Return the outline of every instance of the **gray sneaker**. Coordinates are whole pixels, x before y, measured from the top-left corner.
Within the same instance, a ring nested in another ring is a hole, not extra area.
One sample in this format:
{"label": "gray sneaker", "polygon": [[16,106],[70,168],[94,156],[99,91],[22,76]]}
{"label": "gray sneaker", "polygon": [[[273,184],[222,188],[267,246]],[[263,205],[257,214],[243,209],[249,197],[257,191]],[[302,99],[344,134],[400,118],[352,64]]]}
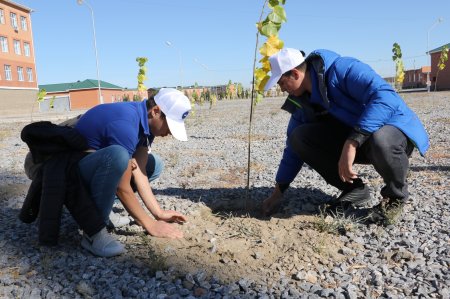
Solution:
{"label": "gray sneaker", "polygon": [[109,216],[109,223],[106,225],[110,228],[117,228],[125,226],[129,224],[130,222],[130,221],[129,217],[123,216],[122,216],[118,213],[111,212]]}
{"label": "gray sneaker", "polygon": [[116,240],[107,231],[105,227],[101,231],[91,237],[85,234],[83,234],[81,245],[83,248],[89,251],[95,255],[103,257],[110,257],[114,256],[119,255],[125,252],[125,248],[123,244]]}

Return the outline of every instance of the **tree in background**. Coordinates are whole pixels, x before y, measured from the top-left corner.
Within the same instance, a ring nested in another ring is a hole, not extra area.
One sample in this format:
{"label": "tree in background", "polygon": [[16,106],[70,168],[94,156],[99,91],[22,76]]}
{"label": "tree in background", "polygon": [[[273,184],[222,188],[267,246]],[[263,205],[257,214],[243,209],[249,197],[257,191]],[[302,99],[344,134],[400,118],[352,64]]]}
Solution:
{"label": "tree in background", "polygon": [[202,106],[206,99],[206,95],[204,90],[203,89],[200,93],[199,100],[199,104]]}
{"label": "tree in background", "polygon": [[197,102],[198,98],[198,94],[197,94],[196,90],[193,90],[192,94],[191,95],[192,99],[194,103]]}
{"label": "tree in background", "polygon": [[438,68],[436,75],[435,87],[435,91],[436,91],[437,85],[438,76],[439,72],[445,68],[446,67],[446,63],[448,59],[448,55],[449,49],[447,45],[445,45],[442,49],[438,64],[437,66]]}
{"label": "tree in background", "polygon": [[40,103],[43,101],[47,93],[45,89],[40,89],[38,93],[37,94],[37,102]]}
{"label": "tree in background", "polygon": [[52,109],[54,109],[54,103],[56,99],[56,97],[57,96],[53,95],[49,103],[49,107]]}
{"label": "tree in background", "polygon": [[145,64],[148,60],[148,58],[144,57],[137,57],[136,60],[138,63],[139,68],[137,78],[138,83],[137,87],[138,91],[139,94],[137,98],[133,95],[133,100],[135,101],[139,101],[142,99],[141,94],[142,92],[146,92],[147,90],[146,85],[145,87],[144,82],[146,79],[146,72],[147,68],[146,68]]}
{"label": "tree in background", "polygon": [[226,98],[228,99],[232,99],[232,92],[231,90],[232,82],[233,81],[229,80],[227,85],[226,88]]}
{"label": "tree in background", "polygon": [[[47,93],[45,89],[40,89],[36,95],[36,102],[40,104],[44,99]],[[32,120],[33,111],[34,109],[34,105],[33,103],[30,116],[31,120]]]}
{"label": "tree in background", "polygon": [[241,83],[236,83],[236,89],[237,97],[241,99],[245,98],[244,97],[243,87]]}
{"label": "tree in background", "polygon": [[396,89],[399,90],[403,87],[402,86],[404,79],[404,65],[402,59],[402,54],[400,46],[398,43],[394,43],[393,46],[392,51],[393,55],[392,58],[396,65],[396,79],[395,81]]}
{"label": "tree in background", "polygon": [[217,100],[217,95],[214,93],[210,95],[210,104],[209,109],[213,109],[211,108],[216,104]]}

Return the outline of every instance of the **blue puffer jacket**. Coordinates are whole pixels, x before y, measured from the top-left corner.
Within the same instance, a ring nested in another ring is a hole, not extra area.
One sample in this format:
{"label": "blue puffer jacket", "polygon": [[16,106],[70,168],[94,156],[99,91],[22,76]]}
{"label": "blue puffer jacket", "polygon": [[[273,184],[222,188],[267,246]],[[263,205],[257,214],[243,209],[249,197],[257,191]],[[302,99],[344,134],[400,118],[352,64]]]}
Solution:
{"label": "blue puffer jacket", "polygon": [[[320,97],[311,98],[311,103],[319,105],[326,109],[329,113],[363,135],[367,137],[385,125],[392,125],[399,129],[415,144],[421,155],[425,154],[429,146],[428,136],[422,124],[416,115],[388,83],[383,79],[369,66],[354,58],[342,57],[337,53],[327,50],[315,50],[305,59],[313,69],[311,73],[316,77],[311,80],[313,84],[312,88],[319,91]],[[293,181],[303,163],[292,151],[287,143],[276,177],[277,183],[289,183]],[[288,128],[288,137],[295,127],[304,123],[302,119],[303,109],[291,109],[292,116]]]}

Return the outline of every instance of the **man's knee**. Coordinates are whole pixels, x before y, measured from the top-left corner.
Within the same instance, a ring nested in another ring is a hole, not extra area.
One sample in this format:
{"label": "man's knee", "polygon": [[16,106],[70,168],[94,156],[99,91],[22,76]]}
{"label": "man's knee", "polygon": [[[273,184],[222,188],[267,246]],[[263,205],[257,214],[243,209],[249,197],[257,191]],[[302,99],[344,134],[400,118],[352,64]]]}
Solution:
{"label": "man's knee", "polygon": [[104,149],[108,151],[109,160],[112,162],[111,165],[115,171],[122,173],[127,169],[129,162],[130,159],[128,151],[123,147],[119,145],[111,145]]}
{"label": "man's knee", "polygon": [[164,169],[164,162],[159,155],[153,153],[148,155],[147,171],[147,175],[150,181],[152,181],[158,178],[161,174]]}
{"label": "man's knee", "polygon": [[405,135],[398,129],[392,126],[384,126],[372,134],[371,138],[370,143],[371,148],[374,153],[385,154],[398,153],[401,151],[405,151],[407,144],[407,139]]}
{"label": "man's knee", "polygon": [[296,153],[299,153],[307,147],[304,146],[305,140],[304,142],[305,136],[305,131],[303,127],[299,126],[300,127],[295,128],[292,133],[288,136],[288,141],[291,146]]}

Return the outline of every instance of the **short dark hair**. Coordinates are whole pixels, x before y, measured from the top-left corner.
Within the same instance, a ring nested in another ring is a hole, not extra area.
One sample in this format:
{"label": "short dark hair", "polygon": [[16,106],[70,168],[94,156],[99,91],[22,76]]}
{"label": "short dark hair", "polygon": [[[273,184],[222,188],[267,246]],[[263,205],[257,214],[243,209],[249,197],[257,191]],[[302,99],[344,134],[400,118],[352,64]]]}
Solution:
{"label": "short dark hair", "polygon": [[146,104],[147,110],[149,110],[155,106],[157,105],[155,101],[153,95],[151,98],[150,96],[147,100]]}
{"label": "short dark hair", "polygon": [[[146,105],[147,111],[150,111],[153,107],[157,106],[156,102],[154,98],[154,96],[151,97],[150,96],[148,100],[147,98]],[[165,115],[163,111],[161,109],[161,116],[164,117],[165,117]]]}

